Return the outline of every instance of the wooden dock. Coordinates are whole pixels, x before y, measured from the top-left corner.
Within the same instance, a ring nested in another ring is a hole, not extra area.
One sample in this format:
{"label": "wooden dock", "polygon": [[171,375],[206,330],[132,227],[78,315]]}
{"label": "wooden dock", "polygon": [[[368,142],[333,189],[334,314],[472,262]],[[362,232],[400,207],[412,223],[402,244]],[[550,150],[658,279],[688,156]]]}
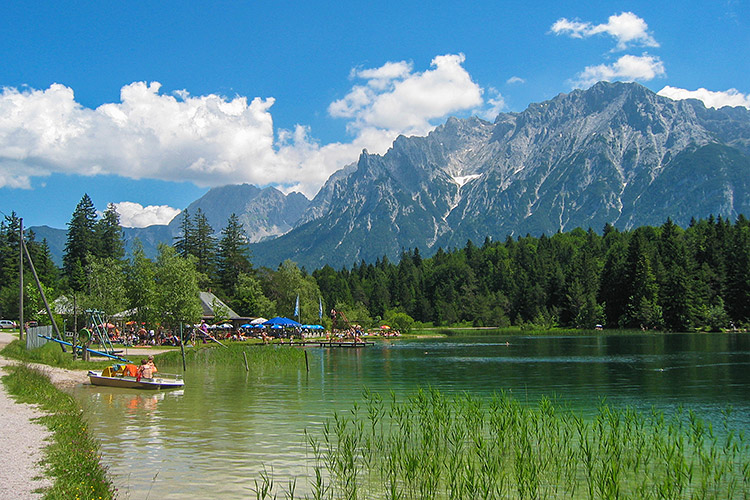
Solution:
{"label": "wooden dock", "polygon": [[[358,342],[348,341],[308,341],[304,342],[304,346],[315,346],[327,348],[359,348],[368,346],[376,344],[375,342],[369,341],[362,341]],[[303,345],[303,343],[296,341],[294,345]]]}

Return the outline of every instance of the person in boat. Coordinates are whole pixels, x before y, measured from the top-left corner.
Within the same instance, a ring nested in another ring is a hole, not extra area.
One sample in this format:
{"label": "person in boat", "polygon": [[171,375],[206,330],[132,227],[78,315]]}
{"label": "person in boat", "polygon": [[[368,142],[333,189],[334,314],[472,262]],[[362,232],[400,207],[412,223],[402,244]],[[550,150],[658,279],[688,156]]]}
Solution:
{"label": "person in boat", "polygon": [[151,368],[152,376],[158,371],[154,363],[154,357],[153,355],[149,355],[147,359],[149,367]]}
{"label": "person in boat", "polygon": [[148,359],[144,358],[141,362],[138,372],[139,378],[145,378],[149,379],[153,378],[153,373],[149,363]]}

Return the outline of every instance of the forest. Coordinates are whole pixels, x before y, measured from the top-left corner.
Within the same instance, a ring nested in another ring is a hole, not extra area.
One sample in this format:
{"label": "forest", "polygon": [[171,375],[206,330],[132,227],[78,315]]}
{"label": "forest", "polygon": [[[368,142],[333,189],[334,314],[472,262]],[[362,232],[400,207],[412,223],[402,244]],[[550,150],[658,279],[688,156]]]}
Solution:
{"label": "forest", "polygon": [[[385,258],[336,269],[328,265],[310,272],[287,260],[274,269],[255,267],[239,219],[233,214],[218,234],[200,211],[181,213],[181,235],[170,245],[161,245],[157,258],[149,260],[136,242],[130,255],[125,255],[122,231],[116,209],[110,204],[100,217],[86,194],[70,218],[62,268],[55,267],[45,241],[37,242],[32,231],[25,231],[25,240],[47,298],[58,306],[75,299],[79,308],[95,308],[109,315],[129,310],[132,319],[167,326],[200,320],[199,290],[211,290],[242,317],[292,316],[299,296],[301,322],[330,325],[330,309],[344,311],[349,320],[366,328],[388,323],[406,330],[416,326],[509,326],[541,328],[635,328],[671,331],[715,331],[747,328],[750,324],[750,221],[740,214],[735,221],[720,217],[694,220],[684,229],[667,219],[661,226],[619,230],[607,223],[600,234],[589,228],[551,235],[511,237],[496,242],[487,237],[480,247],[469,240],[463,248],[439,249],[429,257],[422,257],[419,249],[402,249],[398,263]],[[0,316],[9,319],[18,319],[19,216],[12,212],[0,225]],[[36,284],[30,279],[25,282],[24,317],[46,323]]]}

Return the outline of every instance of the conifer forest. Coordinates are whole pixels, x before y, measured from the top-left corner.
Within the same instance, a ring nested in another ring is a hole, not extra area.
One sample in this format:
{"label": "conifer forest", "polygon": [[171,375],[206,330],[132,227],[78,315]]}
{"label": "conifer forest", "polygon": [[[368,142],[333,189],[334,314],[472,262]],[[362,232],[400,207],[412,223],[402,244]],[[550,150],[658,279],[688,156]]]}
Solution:
{"label": "conifer forest", "polygon": [[[660,226],[620,230],[608,224],[598,232],[591,228],[550,235],[530,235],[498,241],[468,242],[461,248],[438,249],[428,257],[418,249],[402,249],[398,263],[385,258],[337,269],[329,265],[313,270],[301,269],[292,261],[280,262],[276,269],[255,267],[238,218],[232,215],[217,234],[200,211],[181,214],[180,236],[170,245],[161,245],[158,257],[149,260],[136,242],[130,255],[125,255],[122,228],[112,205],[99,216],[89,197],[85,195],[70,218],[62,267],[55,266],[46,241],[37,241],[32,231],[25,231],[25,242],[48,300],[69,300],[74,294],[79,304],[104,311],[108,315],[131,309],[135,319],[168,325],[178,321],[194,321],[201,316],[196,300],[198,290],[211,290],[241,317],[292,316],[297,295],[300,299],[300,322],[330,324],[329,310],[336,308],[367,329],[389,321],[406,329],[413,324],[433,326],[512,326],[542,328],[634,328],[670,331],[715,331],[747,328],[750,324],[750,222],[742,214],[734,220],[718,217],[694,220],[684,229],[667,220]],[[19,217],[13,212],[0,223],[0,314],[3,318],[18,319]],[[25,281],[25,318],[46,322],[36,284],[30,279]]]}

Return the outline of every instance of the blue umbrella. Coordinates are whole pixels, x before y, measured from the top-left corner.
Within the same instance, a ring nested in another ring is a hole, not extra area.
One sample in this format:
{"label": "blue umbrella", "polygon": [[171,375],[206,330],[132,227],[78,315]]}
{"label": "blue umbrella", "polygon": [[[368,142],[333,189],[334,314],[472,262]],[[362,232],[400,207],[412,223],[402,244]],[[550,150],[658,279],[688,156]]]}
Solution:
{"label": "blue umbrella", "polygon": [[291,327],[302,327],[301,323],[295,321],[284,317],[275,317],[262,324],[265,325],[270,326]]}

